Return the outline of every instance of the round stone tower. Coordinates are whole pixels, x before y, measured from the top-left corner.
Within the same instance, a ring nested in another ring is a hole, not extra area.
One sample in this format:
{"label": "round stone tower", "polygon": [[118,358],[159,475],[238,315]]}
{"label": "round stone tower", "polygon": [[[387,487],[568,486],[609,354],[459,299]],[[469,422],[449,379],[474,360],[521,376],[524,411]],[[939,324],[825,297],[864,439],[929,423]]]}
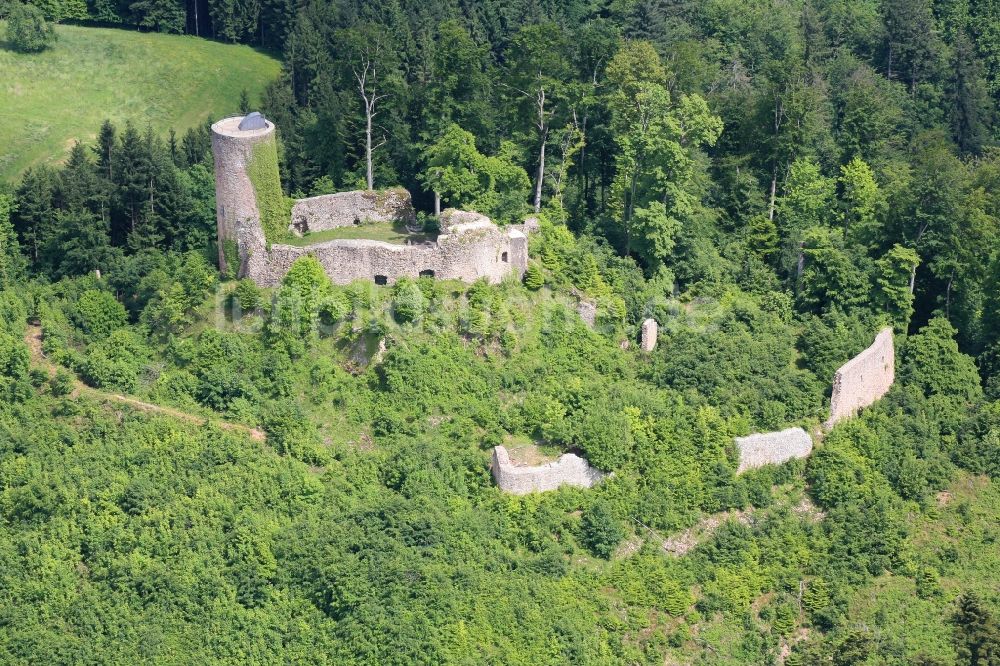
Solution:
{"label": "round stone tower", "polygon": [[[242,254],[239,247],[239,231],[241,226],[252,225],[256,228],[261,228],[261,215],[249,170],[257,145],[272,143],[269,149],[273,150],[275,125],[256,112],[244,116],[231,117],[220,120],[212,125],[212,143],[216,188],[219,267],[224,272],[229,268],[228,263],[240,263]],[[273,160],[259,160],[254,169],[268,168],[273,170],[273,174],[266,174],[268,179],[278,182],[277,163]],[[240,265],[234,265],[234,271],[239,271]]]}

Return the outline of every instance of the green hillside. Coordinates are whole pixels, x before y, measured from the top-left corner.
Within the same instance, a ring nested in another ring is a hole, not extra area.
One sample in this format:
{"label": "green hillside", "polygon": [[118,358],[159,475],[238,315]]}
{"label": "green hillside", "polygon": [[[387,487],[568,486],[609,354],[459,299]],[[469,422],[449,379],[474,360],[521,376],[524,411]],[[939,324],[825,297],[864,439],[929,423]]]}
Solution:
{"label": "green hillside", "polygon": [[[241,90],[247,88],[252,100],[279,71],[277,59],[246,46],[226,45],[192,37],[73,26],[57,26],[58,40],[54,48],[40,54],[26,55],[0,47],[0,180],[10,181],[32,164],[62,160],[75,139],[91,142],[102,120],[167,123],[179,132],[204,120],[207,116],[236,111]],[[0,35],[5,35],[5,26],[0,22]]]}

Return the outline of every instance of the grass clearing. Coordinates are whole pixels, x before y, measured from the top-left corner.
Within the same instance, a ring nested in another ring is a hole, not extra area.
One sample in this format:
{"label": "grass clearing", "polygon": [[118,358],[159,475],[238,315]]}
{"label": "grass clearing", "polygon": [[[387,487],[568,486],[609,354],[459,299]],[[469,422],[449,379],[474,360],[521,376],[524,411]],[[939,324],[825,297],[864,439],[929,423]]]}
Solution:
{"label": "grass clearing", "polygon": [[75,141],[92,142],[102,122],[108,118],[120,125],[128,118],[142,126],[151,123],[158,134],[166,138],[171,127],[180,133],[211,118],[237,113],[241,90],[246,89],[252,101],[256,101],[264,87],[280,73],[280,62],[268,54],[246,46],[215,43],[198,37],[135,32],[129,30],[57,25],[58,40],[53,48],[38,54],[23,54],[12,51],[4,40],[7,24],[0,23],[0,181],[12,181],[29,166],[44,163],[57,163],[64,159]]}
{"label": "grass clearing", "polygon": [[339,227],[318,232],[308,233],[301,237],[292,237],[279,241],[283,244],[299,247],[304,247],[331,240],[348,239],[363,239],[379,241],[400,245],[433,241],[434,237],[428,234],[409,232],[403,223],[376,222],[351,226]]}

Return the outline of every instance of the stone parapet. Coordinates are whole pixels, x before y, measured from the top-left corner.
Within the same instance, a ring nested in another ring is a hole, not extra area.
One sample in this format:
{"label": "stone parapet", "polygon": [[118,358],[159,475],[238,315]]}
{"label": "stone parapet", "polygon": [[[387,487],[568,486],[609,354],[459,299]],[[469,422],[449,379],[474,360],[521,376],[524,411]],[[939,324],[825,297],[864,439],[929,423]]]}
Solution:
{"label": "stone parapet", "polygon": [[508,274],[520,278],[527,267],[527,238],[518,230],[503,230],[482,216],[477,222],[449,227],[449,233],[441,234],[436,242],[402,245],[367,239],[338,239],[305,246],[295,246],[275,243],[268,249],[263,246],[262,238],[256,239],[248,233],[240,248],[253,247],[244,265],[242,276],[249,277],[262,287],[276,286],[299,256],[314,255],[334,284],[347,284],[358,279],[368,279],[380,284],[391,284],[403,277],[417,278],[423,275],[469,282],[484,278],[491,283],[500,283]]}

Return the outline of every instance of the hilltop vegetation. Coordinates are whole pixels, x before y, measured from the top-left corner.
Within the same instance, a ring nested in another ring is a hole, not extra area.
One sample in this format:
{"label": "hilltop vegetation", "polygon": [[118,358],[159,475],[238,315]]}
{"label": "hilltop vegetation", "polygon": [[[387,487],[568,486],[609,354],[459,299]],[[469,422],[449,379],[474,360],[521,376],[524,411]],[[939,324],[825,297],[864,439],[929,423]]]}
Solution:
{"label": "hilltop vegetation", "polygon": [[[549,286],[536,291],[515,283],[462,285],[423,279],[380,288],[364,282],[334,288],[311,257],[300,260],[273,294],[245,282],[216,284],[200,256],[145,256],[147,271],[128,313],[112,296],[119,278],[85,277],[0,295],[9,316],[5,336],[0,513],[7,527],[1,583],[8,594],[5,622],[15,628],[0,646],[7,661],[168,660],[174,655],[226,662],[303,660],[315,663],[652,663],[693,658],[711,664],[767,663],[794,644],[788,663],[811,663],[860,644],[874,663],[954,663],[960,644],[952,617],[956,597],[974,591],[996,608],[988,571],[995,567],[992,485],[981,473],[996,474],[999,462],[997,406],[984,403],[973,363],[954,344],[954,330],[941,318],[901,343],[898,386],[860,419],[838,425],[811,459],[736,477],[732,435],[796,422],[813,428],[825,414],[824,392],[830,378],[812,353],[796,354],[809,334],[793,316],[790,303],[733,289],[695,302],[664,300],[658,315],[667,331],[649,359],[618,344],[635,326],[605,313],[598,333],[583,326],[559,282],[583,275],[566,267],[591,253],[546,229],[532,245]],[[573,447],[616,476],[591,491],[568,489],[529,498],[504,497],[492,484],[487,466],[489,447],[511,439],[557,451]],[[26,319],[40,321],[46,358],[70,369],[101,391],[120,392],[196,414],[208,412],[267,430],[266,445],[240,434],[139,412],[90,392],[72,400],[19,343]],[[661,540],[709,515],[739,509],[753,519],[725,522],[680,560],[660,549]],[[921,627],[878,640],[878,629],[904,626],[898,610],[869,608],[865,597],[888,580],[896,599],[918,594]],[[851,355],[865,345],[878,319],[852,333],[827,331],[829,346]],[[611,291],[642,278],[609,270],[609,254],[598,254]],[[955,519],[967,520],[957,548],[934,535],[953,532]],[[696,383],[677,368],[697,369]]]}
{"label": "hilltop vegetation", "polygon": [[[109,118],[122,123],[126,118],[143,127],[150,122],[160,137],[166,139],[170,128],[182,133],[211,117],[238,112],[241,90],[255,96],[279,73],[279,61],[249,47],[214,43],[194,38],[65,25],[55,27],[58,38],[51,48],[40,53],[20,53],[0,47],[0,90],[5,98],[0,112],[0,181],[12,181],[30,166],[64,161],[74,141],[92,142],[102,121]],[[0,35],[5,34],[4,24],[0,21]]]}

